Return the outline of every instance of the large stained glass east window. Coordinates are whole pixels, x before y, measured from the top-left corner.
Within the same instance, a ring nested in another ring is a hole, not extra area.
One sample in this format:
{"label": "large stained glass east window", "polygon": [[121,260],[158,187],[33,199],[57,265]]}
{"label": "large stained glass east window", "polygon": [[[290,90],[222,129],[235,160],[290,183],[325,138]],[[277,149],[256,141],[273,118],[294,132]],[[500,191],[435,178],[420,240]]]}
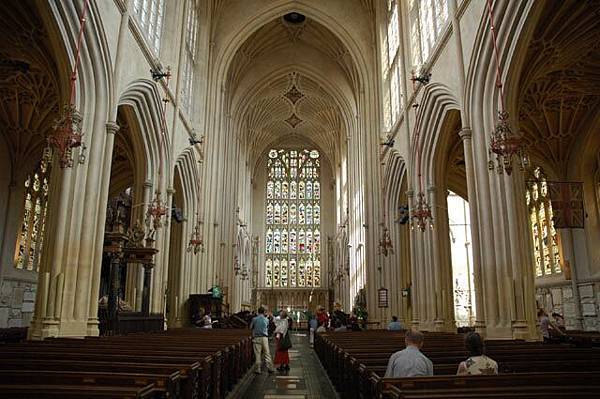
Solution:
{"label": "large stained glass east window", "polygon": [[301,150],[273,149],[268,152],[266,193],[265,286],[270,287],[292,288],[303,287],[319,287],[321,283],[321,237],[320,228],[321,214],[320,155],[317,150]]}
{"label": "large stained glass east window", "polygon": [[49,175],[49,167],[43,160],[36,170],[28,176],[25,182],[25,199],[23,215],[21,226],[17,240],[15,259],[15,267],[18,269],[31,270],[37,271],[39,267],[40,258],[42,247],[46,218],[48,197]]}
{"label": "large stained glass east window", "polygon": [[554,226],[553,219],[553,212],[548,192],[548,188],[546,178],[542,170],[539,167],[534,169],[533,179],[528,182],[528,189],[526,193],[526,198],[529,209],[530,224],[534,251],[534,259],[536,276],[539,277],[561,273],[560,238]]}

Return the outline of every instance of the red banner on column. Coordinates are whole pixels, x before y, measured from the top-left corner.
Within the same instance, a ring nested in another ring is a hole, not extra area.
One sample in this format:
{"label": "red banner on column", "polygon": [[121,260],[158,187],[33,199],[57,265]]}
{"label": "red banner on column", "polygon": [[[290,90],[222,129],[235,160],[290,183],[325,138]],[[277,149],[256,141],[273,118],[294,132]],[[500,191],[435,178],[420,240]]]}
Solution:
{"label": "red banner on column", "polygon": [[579,182],[551,182],[547,182],[548,188],[548,192],[553,212],[553,220],[555,228],[583,228],[585,215],[583,204],[583,183]]}

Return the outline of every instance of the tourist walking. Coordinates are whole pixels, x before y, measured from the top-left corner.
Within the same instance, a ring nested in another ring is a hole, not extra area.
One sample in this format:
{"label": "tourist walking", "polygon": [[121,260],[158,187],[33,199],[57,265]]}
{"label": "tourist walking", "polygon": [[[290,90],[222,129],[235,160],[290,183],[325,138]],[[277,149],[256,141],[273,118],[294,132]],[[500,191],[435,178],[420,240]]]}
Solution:
{"label": "tourist walking", "polygon": [[286,371],[290,369],[289,362],[289,355],[288,351],[291,346],[291,340],[289,334],[289,325],[288,314],[286,310],[282,310],[279,316],[275,318],[275,323],[276,327],[274,332],[276,343],[276,353],[274,363],[280,365],[276,370],[282,371]]}
{"label": "tourist walking", "polygon": [[265,315],[265,310],[262,306],[258,308],[258,315],[252,319],[250,326],[252,333],[252,339],[255,358],[255,363],[256,367],[254,372],[257,374],[261,374],[261,368],[263,359],[264,359],[269,373],[275,372],[271,357],[268,342],[268,326],[269,322]]}

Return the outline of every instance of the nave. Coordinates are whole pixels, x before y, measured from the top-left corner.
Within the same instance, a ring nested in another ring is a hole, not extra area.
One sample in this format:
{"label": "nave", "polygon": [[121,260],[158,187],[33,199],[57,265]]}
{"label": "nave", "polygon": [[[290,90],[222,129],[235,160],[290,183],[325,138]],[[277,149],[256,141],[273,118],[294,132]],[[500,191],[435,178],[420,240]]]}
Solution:
{"label": "nave", "polygon": [[[177,399],[314,399],[318,398],[381,399],[484,398],[513,397],[534,399],[543,397],[562,398],[595,398],[600,388],[600,334],[575,334],[569,342],[550,344],[512,340],[486,340],[486,354],[497,361],[499,375],[456,375],[457,365],[469,356],[463,344],[465,334],[449,333],[426,333],[423,352],[433,363],[433,377],[383,378],[391,354],[405,348],[404,331],[371,330],[354,332],[324,332],[315,334],[314,350],[310,345],[307,331],[291,331],[290,371],[255,374],[250,332],[246,329],[175,329],[165,333],[139,334],[78,340],[61,338],[0,345],[0,397],[8,399],[106,398]],[[271,354],[276,352],[272,341]]]}
{"label": "nave", "polygon": [[[290,358],[290,370],[284,373],[278,372],[271,374],[264,372],[259,376],[252,372],[248,373],[247,378],[239,384],[239,388],[231,393],[230,398],[267,399],[310,399],[314,398],[333,399],[341,397],[335,390],[315,351],[309,345],[308,333],[304,331],[297,331],[290,334],[294,348],[289,350]],[[274,346],[271,345],[271,354],[275,353]]]}

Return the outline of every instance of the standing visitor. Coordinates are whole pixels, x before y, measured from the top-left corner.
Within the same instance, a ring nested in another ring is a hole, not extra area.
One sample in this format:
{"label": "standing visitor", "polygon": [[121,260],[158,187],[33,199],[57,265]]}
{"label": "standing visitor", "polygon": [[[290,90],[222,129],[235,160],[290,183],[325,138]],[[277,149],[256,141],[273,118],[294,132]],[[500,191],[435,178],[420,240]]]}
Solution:
{"label": "standing visitor", "polygon": [[423,355],[420,350],[423,346],[424,336],[421,332],[414,330],[407,330],[405,337],[406,348],[391,355],[384,378],[397,378],[421,376],[433,376],[433,365],[430,359]]}
{"label": "standing visitor", "polygon": [[318,327],[322,327],[327,330],[329,323],[329,318],[323,306],[319,306],[317,311],[317,315]]}
{"label": "standing visitor", "polygon": [[360,324],[359,326],[358,318],[355,311],[352,311],[351,315],[348,322],[349,328],[353,331],[361,331]]}
{"label": "standing visitor", "polygon": [[263,357],[267,366],[268,372],[271,373],[275,372],[272,362],[268,342],[268,328],[269,320],[264,316],[265,310],[262,306],[258,308],[258,315],[252,319],[250,326],[252,333],[252,339],[255,358],[255,362],[256,368],[254,372],[257,374],[261,374],[261,368]]}
{"label": "standing visitor", "polygon": [[282,310],[279,316],[275,318],[275,322],[276,328],[275,327],[276,353],[274,363],[281,365],[276,369],[280,371],[285,371],[290,369],[289,364],[289,355],[288,351],[291,346],[291,341],[289,335],[289,321],[287,311]]}
{"label": "standing visitor", "polygon": [[403,330],[403,326],[402,325],[400,321],[399,323],[397,316],[392,316],[392,320],[388,325],[388,330],[391,331],[398,331]]}
{"label": "standing visitor", "polygon": [[314,334],[318,327],[318,320],[315,318],[317,317],[313,315],[310,320],[309,322],[310,344],[311,348],[314,344]]}
{"label": "standing visitor", "polygon": [[479,333],[471,332],[465,335],[465,347],[469,353],[470,357],[464,361],[460,363],[457,371],[457,375],[479,375],[486,374],[484,375],[498,374],[498,366],[496,362],[484,354],[484,348],[483,341]]}

